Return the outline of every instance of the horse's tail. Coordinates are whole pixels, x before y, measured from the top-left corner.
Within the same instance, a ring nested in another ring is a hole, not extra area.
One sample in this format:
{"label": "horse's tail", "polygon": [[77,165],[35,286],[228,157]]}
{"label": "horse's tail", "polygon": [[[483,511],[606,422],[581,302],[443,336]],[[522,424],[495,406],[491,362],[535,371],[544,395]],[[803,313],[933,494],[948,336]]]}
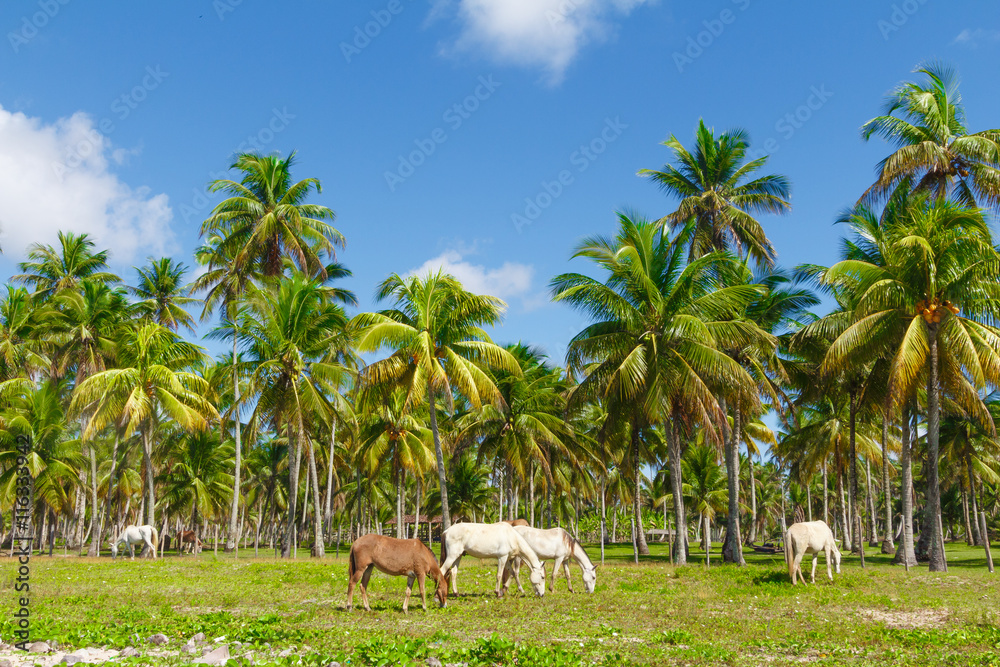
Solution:
{"label": "horse's tail", "polygon": [[787,529],[783,537],[784,547],[784,555],[787,567],[788,567],[789,575],[793,583],[795,583],[794,560],[792,541],[790,530]]}
{"label": "horse's tail", "polygon": [[156,558],[158,550],[159,550],[158,546],[159,540],[158,536],[158,532],[155,526],[150,526],[151,530],[151,542],[153,546],[153,558]]}
{"label": "horse's tail", "polygon": [[353,581],[353,577],[357,569],[355,550],[353,544],[349,554],[349,572],[348,570],[349,578],[348,576],[349,581]]}

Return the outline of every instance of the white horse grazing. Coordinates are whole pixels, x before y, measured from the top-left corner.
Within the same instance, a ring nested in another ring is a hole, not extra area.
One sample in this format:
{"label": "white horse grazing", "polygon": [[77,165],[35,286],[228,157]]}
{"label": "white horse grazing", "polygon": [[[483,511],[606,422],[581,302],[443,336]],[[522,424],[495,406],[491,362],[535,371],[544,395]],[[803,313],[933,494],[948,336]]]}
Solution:
{"label": "white horse grazing", "polygon": [[[541,561],[554,560],[549,589],[554,592],[556,574],[561,565],[565,574],[570,592],[573,592],[569,568],[569,559],[577,560],[582,569],[585,588],[588,593],[593,593],[596,583],[596,567],[591,561],[580,543],[561,527],[546,530],[525,526],[515,526],[514,528],[525,540]],[[519,580],[520,560],[515,560],[511,568],[513,578],[522,594],[523,589]],[[504,589],[510,586],[510,579],[505,577]]]}
{"label": "white horse grazing", "polygon": [[824,552],[830,581],[833,581],[831,563],[835,566],[836,572],[840,574],[841,553],[837,547],[833,532],[824,521],[796,523],[789,527],[785,534],[784,539],[785,558],[793,586],[797,583],[797,578],[806,583],[801,568],[801,562],[805,554],[813,554],[811,580],[814,584],[819,552]]}
{"label": "white horse grazing", "polygon": [[467,554],[476,558],[496,558],[498,562],[496,593],[498,597],[503,595],[503,574],[511,559],[523,558],[531,567],[530,578],[538,597],[545,594],[544,570],[537,556],[524,539],[508,524],[459,523],[452,526],[442,534],[441,547],[441,570],[445,577],[450,576],[453,592],[457,594],[457,582],[458,566],[463,555]]}
{"label": "white horse grazing", "polygon": [[149,548],[153,558],[156,559],[157,555],[158,533],[155,527],[148,525],[138,526],[130,525],[125,528],[120,535],[117,540],[112,542],[112,553],[113,559],[117,558],[119,546],[123,545],[127,546],[131,559],[134,560],[134,546],[138,544]]}

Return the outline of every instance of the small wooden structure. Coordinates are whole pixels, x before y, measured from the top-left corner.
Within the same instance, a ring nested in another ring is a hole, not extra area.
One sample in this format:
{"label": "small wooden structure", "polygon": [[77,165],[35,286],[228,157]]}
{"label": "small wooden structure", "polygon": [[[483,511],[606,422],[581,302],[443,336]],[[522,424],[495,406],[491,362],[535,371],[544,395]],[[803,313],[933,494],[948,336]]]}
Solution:
{"label": "small wooden structure", "polygon": [[[433,530],[434,541],[438,542],[440,539],[442,520],[440,515],[429,517],[425,515],[420,515],[420,522],[414,531],[413,527],[416,523],[416,516],[413,514],[403,515],[403,522],[406,532],[403,538],[412,538],[421,539],[425,541],[430,541],[429,535],[431,530]],[[394,537],[396,533],[395,527],[397,522],[395,516],[385,522],[383,529],[383,534]]]}
{"label": "small wooden structure", "polygon": [[669,540],[673,540],[675,534],[673,529],[647,529],[645,532],[647,541],[655,541],[658,537],[660,542],[665,542]]}

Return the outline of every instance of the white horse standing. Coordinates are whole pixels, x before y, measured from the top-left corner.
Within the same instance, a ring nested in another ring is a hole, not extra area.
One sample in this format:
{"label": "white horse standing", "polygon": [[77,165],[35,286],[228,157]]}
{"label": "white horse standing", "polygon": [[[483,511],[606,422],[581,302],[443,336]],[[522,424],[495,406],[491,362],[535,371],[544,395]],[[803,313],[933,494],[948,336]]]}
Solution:
{"label": "white horse standing", "polygon": [[513,527],[505,523],[491,524],[469,523],[460,523],[452,526],[442,534],[441,547],[441,570],[445,577],[451,577],[453,592],[457,594],[457,582],[458,566],[463,555],[467,554],[476,558],[496,558],[498,562],[496,593],[498,597],[503,595],[503,574],[511,559],[523,558],[531,569],[529,577],[538,596],[545,595],[544,568],[532,549]]}
{"label": "white horse standing", "polygon": [[793,586],[797,583],[797,578],[806,583],[801,568],[801,562],[805,554],[813,554],[811,580],[814,584],[819,552],[824,552],[830,581],[833,581],[831,563],[835,566],[836,573],[840,574],[841,553],[837,547],[833,532],[824,521],[817,521],[796,523],[789,527],[785,534],[784,539],[785,558]]}
{"label": "white horse standing", "polygon": [[134,545],[139,545],[148,546],[154,560],[157,556],[158,533],[155,527],[148,525],[138,526],[130,525],[125,528],[119,536],[117,540],[112,542],[112,553],[113,559],[117,558],[119,545],[123,545],[127,546],[131,559],[134,560]]}
{"label": "white horse standing", "polygon": [[[569,559],[576,560],[581,566],[585,588],[588,593],[593,593],[596,583],[596,566],[592,563],[581,544],[562,528],[539,529],[528,526],[515,526],[514,528],[525,540],[541,561],[554,560],[549,589],[554,592],[556,574],[561,565],[565,574],[570,592],[573,592],[569,566]],[[513,578],[522,594],[523,590],[519,578],[520,561],[515,561],[511,567]],[[509,577],[504,584],[505,590],[510,584]]]}

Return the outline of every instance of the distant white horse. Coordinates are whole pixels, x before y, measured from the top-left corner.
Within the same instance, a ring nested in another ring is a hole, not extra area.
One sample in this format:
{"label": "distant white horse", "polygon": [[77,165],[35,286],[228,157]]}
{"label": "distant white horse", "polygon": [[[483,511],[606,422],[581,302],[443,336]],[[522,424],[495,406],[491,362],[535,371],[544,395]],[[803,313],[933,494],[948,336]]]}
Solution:
{"label": "distant white horse", "polygon": [[460,523],[452,526],[442,534],[441,547],[441,570],[445,577],[450,576],[453,592],[457,594],[457,582],[458,566],[463,555],[467,554],[476,558],[496,558],[498,562],[496,593],[498,597],[503,595],[503,574],[511,559],[523,558],[528,564],[531,570],[529,577],[538,597],[545,594],[544,570],[540,561],[532,549],[513,527],[505,523],[491,524],[469,523]]}
{"label": "distant white horse", "polygon": [[[515,526],[514,528],[525,540],[541,561],[554,560],[549,589],[554,592],[556,574],[561,565],[565,574],[570,592],[573,592],[569,568],[569,559],[577,560],[582,569],[585,588],[588,593],[593,593],[596,583],[596,567],[591,561],[580,543],[561,527],[546,530],[525,526]],[[520,561],[516,559],[511,568],[513,578],[522,594],[523,589],[519,580]],[[504,589],[510,586],[510,579],[505,577]]]}
{"label": "distant white horse", "polygon": [[134,559],[134,545],[141,545],[150,549],[153,559],[156,559],[157,555],[158,533],[155,527],[148,525],[138,526],[130,525],[123,530],[116,541],[112,542],[112,553],[113,559],[117,558],[119,546],[123,545],[127,546],[131,559]]}
{"label": "distant white horse", "polygon": [[789,527],[785,534],[784,539],[785,558],[793,586],[797,583],[797,578],[806,583],[801,568],[801,562],[805,554],[813,554],[811,580],[814,584],[819,552],[824,552],[830,581],[833,581],[831,564],[835,565],[836,573],[840,574],[841,553],[837,547],[833,532],[824,521],[796,523]]}

